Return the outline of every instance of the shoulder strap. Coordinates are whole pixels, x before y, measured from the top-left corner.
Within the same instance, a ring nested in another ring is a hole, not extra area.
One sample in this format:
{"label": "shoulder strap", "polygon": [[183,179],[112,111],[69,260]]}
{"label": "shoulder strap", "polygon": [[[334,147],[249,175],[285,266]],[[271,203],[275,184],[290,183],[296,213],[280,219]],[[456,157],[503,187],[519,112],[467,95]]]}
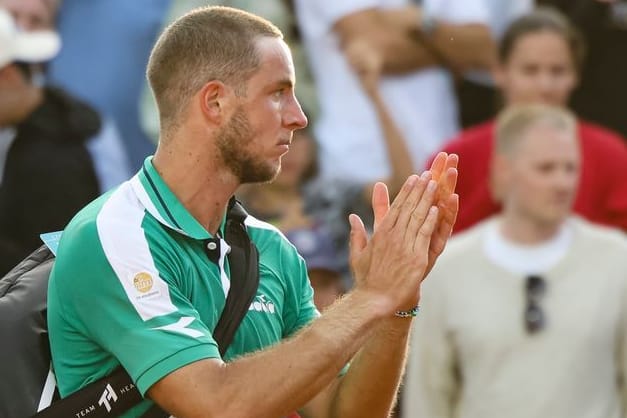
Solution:
{"label": "shoulder strap", "polygon": [[[259,283],[258,252],[247,233],[244,221],[248,214],[233,197],[229,203],[225,228],[225,239],[231,248],[228,258],[230,270],[231,286],[220,318],[213,334],[214,338],[218,344],[221,355],[225,353],[229,346],[256,293]],[[89,411],[90,418],[101,418],[120,415],[138,403],[143,399],[124,368],[120,367],[111,374],[54,403],[49,407],[36,414],[35,418],[53,418],[63,416],[80,416],[81,411]],[[142,418],[161,418],[169,415],[155,405],[142,415]]]}
{"label": "shoulder strap", "polygon": [[[237,330],[256,294],[259,282],[258,251],[248,235],[244,222],[248,214],[238,201],[234,197],[229,201],[225,231],[225,239],[232,249],[227,256],[229,262],[231,286],[220,318],[213,332],[213,337],[218,345],[220,354],[224,356],[234,337]],[[160,418],[169,416],[155,403],[141,418]]]}
{"label": "shoulder strap", "polygon": [[236,331],[247,312],[256,294],[259,282],[258,251],[248,235],[244,221],[248,215],[239,202],[232,198],[229,204],[229,209],[225,229],[225,239],[231,247],[228,257],[231,281],[230,288],[223,311],[214,331],[213,336],[219,347],[221,355],[225,354],[232,341]]}
{"label": "shoulder strap", "polygon": [[83,416],[88,413],[91,418],[98,418],[119,416],[143,400],[141,395],[124,369],[120,366],[111,374],[88,385],[67,397],[54,402],[47,408],[37,413],[34,417],[39,418],[50,418]]}

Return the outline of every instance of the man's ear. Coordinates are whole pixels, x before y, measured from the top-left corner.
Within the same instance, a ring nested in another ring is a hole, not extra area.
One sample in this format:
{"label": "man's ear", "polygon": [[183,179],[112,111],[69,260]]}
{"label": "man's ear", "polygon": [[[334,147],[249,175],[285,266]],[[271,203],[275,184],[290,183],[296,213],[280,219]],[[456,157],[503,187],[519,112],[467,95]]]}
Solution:
{"label": "man's ear", "polygon": [[232,102],[234,95],[232,89],[219,80],[212,80],[205,84],[200,91],[197,98],[199,102],[200,108],[204,116],[213,123],[220,124],[227,118],[231,110]]}

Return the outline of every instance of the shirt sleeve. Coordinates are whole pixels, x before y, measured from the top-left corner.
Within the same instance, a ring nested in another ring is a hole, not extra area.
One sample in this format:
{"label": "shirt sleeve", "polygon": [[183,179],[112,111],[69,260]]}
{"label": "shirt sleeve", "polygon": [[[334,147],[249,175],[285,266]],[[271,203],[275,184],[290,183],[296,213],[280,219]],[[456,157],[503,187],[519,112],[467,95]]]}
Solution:
{"label": "shirt sleeve", "polygon": [[[205,358],[220,358],[218,347],[206,325],[200,320],[198,312],[177,287],[177,276],[183,273],[177,270],[176,263],[171,261],[169,266],[155,258],[145,242],[129,233],[124,239],[131,241],[125,245],[119,244],[107,255],[100,245],[84,245],[84,241],[67,239],[59,249],[58,268],[63,270],[63,278],[55,279],[56,292],[63,295],[65,316],[74,322],[79,332],[98,346],[91,355],[97,361],[110,355],[116,358],[129,374],[143,395],[154,383],[180,367]],[[124,248],[134,248],[136,252],[130,253]],[[90,353],[80,353],[84,357]]]}
{"label": "shirt sleeve", "polygon": [[291,288],[287,295],[284,316],[284,337],[288,337],[293,335],[311,322],[320,315],[313,301],[313,290],[308,277],[305,261],[297,252],[294,246],[285,239],[283,239],[283,271],[285,272],[287,281],[286,285]]}
{"label": "shirt sleeve", "polygon": [[341,19],[349,15],[366,9],[377,8],[381,6],[381,0],[344,0],[340,1],[330,0],[296,0],[296,7],[297,13],[302,24],[310,25],[317,28],[318,31],[325,33],[331,32],[334,24]]}
{"label": "shirt sleeve", "polygon": [[424,11],[428,14],[437,18],[442,19],[450,23],[462,24],[469,23],[480,23],[489,25],[490,21],[490,7],[486,0],[466,0],[462,1],[456,0],[424,0],[423,5]]}

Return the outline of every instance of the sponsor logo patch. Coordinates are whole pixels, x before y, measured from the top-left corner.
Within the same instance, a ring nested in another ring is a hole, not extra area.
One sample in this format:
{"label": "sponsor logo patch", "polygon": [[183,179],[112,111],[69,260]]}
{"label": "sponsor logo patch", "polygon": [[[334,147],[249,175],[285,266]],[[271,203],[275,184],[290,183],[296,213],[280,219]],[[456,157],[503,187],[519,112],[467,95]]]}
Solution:
{"label": "sponsor logo patch", "polygon": [[147,293],[152,289],[153,285],[153,281],[152,277],[149,273],[145,272],[140,272],[134,276],[133,280],[133,284],[137,291],[141,293]]}
{"label": "sponsor logo patch", "polygon": [[249,311],[264,312],[262,313],[274,314],[276,310],[274,303],[268,299],[265,295],[259,293],[249,307]]}

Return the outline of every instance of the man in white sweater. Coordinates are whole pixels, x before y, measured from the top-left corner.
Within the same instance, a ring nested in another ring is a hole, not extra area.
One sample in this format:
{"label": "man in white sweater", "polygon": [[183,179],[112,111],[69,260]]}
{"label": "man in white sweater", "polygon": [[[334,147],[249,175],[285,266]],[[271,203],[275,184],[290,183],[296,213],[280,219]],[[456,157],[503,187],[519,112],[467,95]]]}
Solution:
{"label": "man in white sweater", "polygon": [[403,397],[405,418],[617,418],[626,416],[627,392],[624,382],[627,363],[627,240],[622,233],[593,225],[572,215],[571,206],[577,188],[580,163],[575,118],[565,111],[544,106],[528,106],[509,110],[498,120],[493,170],[493,189],[504,205],[502,213],[453,239],[423,289],[421,312],[413,332],[409,368]]}

